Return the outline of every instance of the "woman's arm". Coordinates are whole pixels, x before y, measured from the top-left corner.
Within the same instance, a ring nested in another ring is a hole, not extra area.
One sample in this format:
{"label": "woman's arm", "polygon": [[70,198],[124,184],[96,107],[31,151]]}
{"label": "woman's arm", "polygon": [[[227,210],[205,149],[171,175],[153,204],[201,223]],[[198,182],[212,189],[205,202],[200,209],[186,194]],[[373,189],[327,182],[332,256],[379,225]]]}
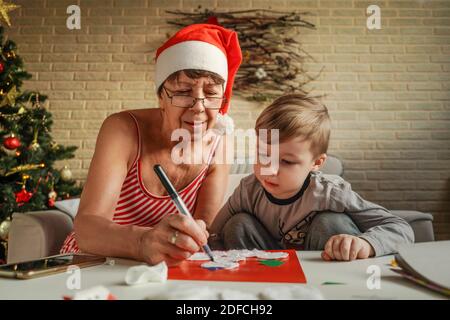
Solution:
{"label": "woman's arm", "polygon": [[[170,265],[176,265],[201,248],[207,241],[205,226],[194,222],[191,218],[180,215],[169,215],[152,228],[129,225],[120,225],[113,222],[114,210],[120,194],[123,182],[132,163],[137,153],[137,149],[135,125],[129,115],[122,113],[117,113],[107,118],[103,124],[98,136],[95,152],[90,167],[87,180],[82,193],[80,205],[74,224],[76,240],[81,251],[98,255],[130,258],[153,264],[165,261]],[[178,232],[180,233],[175,242],[170,242],[172,237]]]}
{"label": "woman's arm", "polygon": [[116,256],[132,258],[138,258],[139,241],[144,231],[149,229],[136,226],[123,226],[113,222],[114,209],[119,197],[122,185],[132,161],[137,153],[137,138],[135,126],[130,116],[124,113],[117,113],[108,117],[104,122],[99,132],[94,154],[90,166],[87,179],[82,192],[79,209],[74,222],[74,228],[77,242],[81,251],[108,256]]}

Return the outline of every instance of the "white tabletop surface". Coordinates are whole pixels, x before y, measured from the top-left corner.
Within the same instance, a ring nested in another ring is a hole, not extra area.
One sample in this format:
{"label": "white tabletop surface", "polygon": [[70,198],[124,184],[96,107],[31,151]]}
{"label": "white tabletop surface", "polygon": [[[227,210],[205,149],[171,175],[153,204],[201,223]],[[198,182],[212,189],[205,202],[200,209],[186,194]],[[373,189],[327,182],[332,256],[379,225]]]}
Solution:
{"label": "white tabletop surface", "polygon": [[[389,264],[393,257],[389,256],[349,262],[326,262],[321,259],[319,251],[298,251],[298,255],[307,280],[307,285],[319,289],[325,299],[445,299],[441,295],[413,283],[390,270]],[[129,260],[115,259],[114,265],[108,264],[81,269],[81,290],[100,285],[104,286],[119,299],[133,299],[158,298],[168,290],[172,290],[181,286],[192,286],[233,289],[243,292],[255,293],[270,286],[287,286],[283,283],[225,282],[190,281],[168,281],[164,283],[152,283],[136,286],[127,286],[124,281],[125,273],[129,267],[140,263]],[[63,295],[73,295],[76,291],[68,289],[66,282],[71,274],[63,273],[49,276],[27,280],[21,280],[0,278],[0,299],[62,299]],[[366,272],[371,265],[379,266],[381,273],[380,289],[367,289],[367,279],[372,275]],[[322,285],[328,281],[345,283],[338,285]]]}

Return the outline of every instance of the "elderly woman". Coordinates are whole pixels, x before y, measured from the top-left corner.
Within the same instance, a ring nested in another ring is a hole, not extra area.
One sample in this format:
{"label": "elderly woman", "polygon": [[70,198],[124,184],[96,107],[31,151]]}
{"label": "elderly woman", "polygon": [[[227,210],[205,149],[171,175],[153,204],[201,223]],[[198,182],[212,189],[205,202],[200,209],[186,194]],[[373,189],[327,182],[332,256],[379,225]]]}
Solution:
{"label": "elderly woman", "polygon": [[[220,135],[206,134],[215,126],[220,114],[225,115],[228,109],[234,77],[242,58],[236,33],[215,25],[199,24],[183,28],[158,49],[156,56],[155,82],[157,89],[159,108],[126,111],[111,115],[102,124],[86,182],[81,196],[80,205],[74,224],[74,232],[69,235],[60,253],[83,252],[107,256],[131,258],[153,264],[165,261],[170,265],[175,265],[199,250],[207,242],[208,234],[207,230],[220,208],[224,195],[228,172],[227,166],[212,163],[214,153],[221,140]],[[190,211],[195,219],[179,214],[153,170],[154,164],[161,164]],[[173,131],[181,129],[190,134],[193,143],[184,144],[191,147],[183,149],[184,156],[199,150],[203,152],[200,163],[179,163],[173,159],[175,143],[171,138]],[[200,143],[202,148],[194,148],[194,143]]]}

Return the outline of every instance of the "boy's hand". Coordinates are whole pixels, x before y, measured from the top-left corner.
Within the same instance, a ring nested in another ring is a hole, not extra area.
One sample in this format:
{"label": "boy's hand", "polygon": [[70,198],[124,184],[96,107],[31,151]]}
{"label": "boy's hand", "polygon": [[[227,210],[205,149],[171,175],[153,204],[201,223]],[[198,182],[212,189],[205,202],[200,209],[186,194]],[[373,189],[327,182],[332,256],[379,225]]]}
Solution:
{"label": "boy's hand", "polygon": [[322,259],[329,261],[334,260],[347,261],[351,261],[357,259],[365,259],[375,255],[373,247],[365,240],[361,238],[350,235],[343,234],[333,236],[328,240],[322,253]]}

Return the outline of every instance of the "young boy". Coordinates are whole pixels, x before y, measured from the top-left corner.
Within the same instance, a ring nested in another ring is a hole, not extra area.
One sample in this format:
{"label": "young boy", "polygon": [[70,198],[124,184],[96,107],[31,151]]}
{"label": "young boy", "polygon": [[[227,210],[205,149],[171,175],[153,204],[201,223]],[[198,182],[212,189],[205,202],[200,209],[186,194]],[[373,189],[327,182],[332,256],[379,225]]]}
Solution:
{"label": "young boy", "polygon": [[[218,214],[210,230],[226,249],[277,249],[294,248],[298,250],[323,250],[322,255],[323,260],[352,260],[384,255],[396,252],[398,244],[414,242],[414,233],[406,221],[389,213],[387,209],[363,199],[351,189],[350,184],[338,176],[322,174],[319,170],[325,162],[331,127],[327,108],[317,100],[302,94],[291,94],[280,97],[261,113],[256,122],[256,132],[259,138],[261,129],[267,129],[268,137],[272,129],[279,129],[279,142],[277,146],[269,140],[265,149],[258,138],[258,155],[253,174],[241,180],[240,184]],[[268,164],[267,158],[278,146],[279,162]]]}

